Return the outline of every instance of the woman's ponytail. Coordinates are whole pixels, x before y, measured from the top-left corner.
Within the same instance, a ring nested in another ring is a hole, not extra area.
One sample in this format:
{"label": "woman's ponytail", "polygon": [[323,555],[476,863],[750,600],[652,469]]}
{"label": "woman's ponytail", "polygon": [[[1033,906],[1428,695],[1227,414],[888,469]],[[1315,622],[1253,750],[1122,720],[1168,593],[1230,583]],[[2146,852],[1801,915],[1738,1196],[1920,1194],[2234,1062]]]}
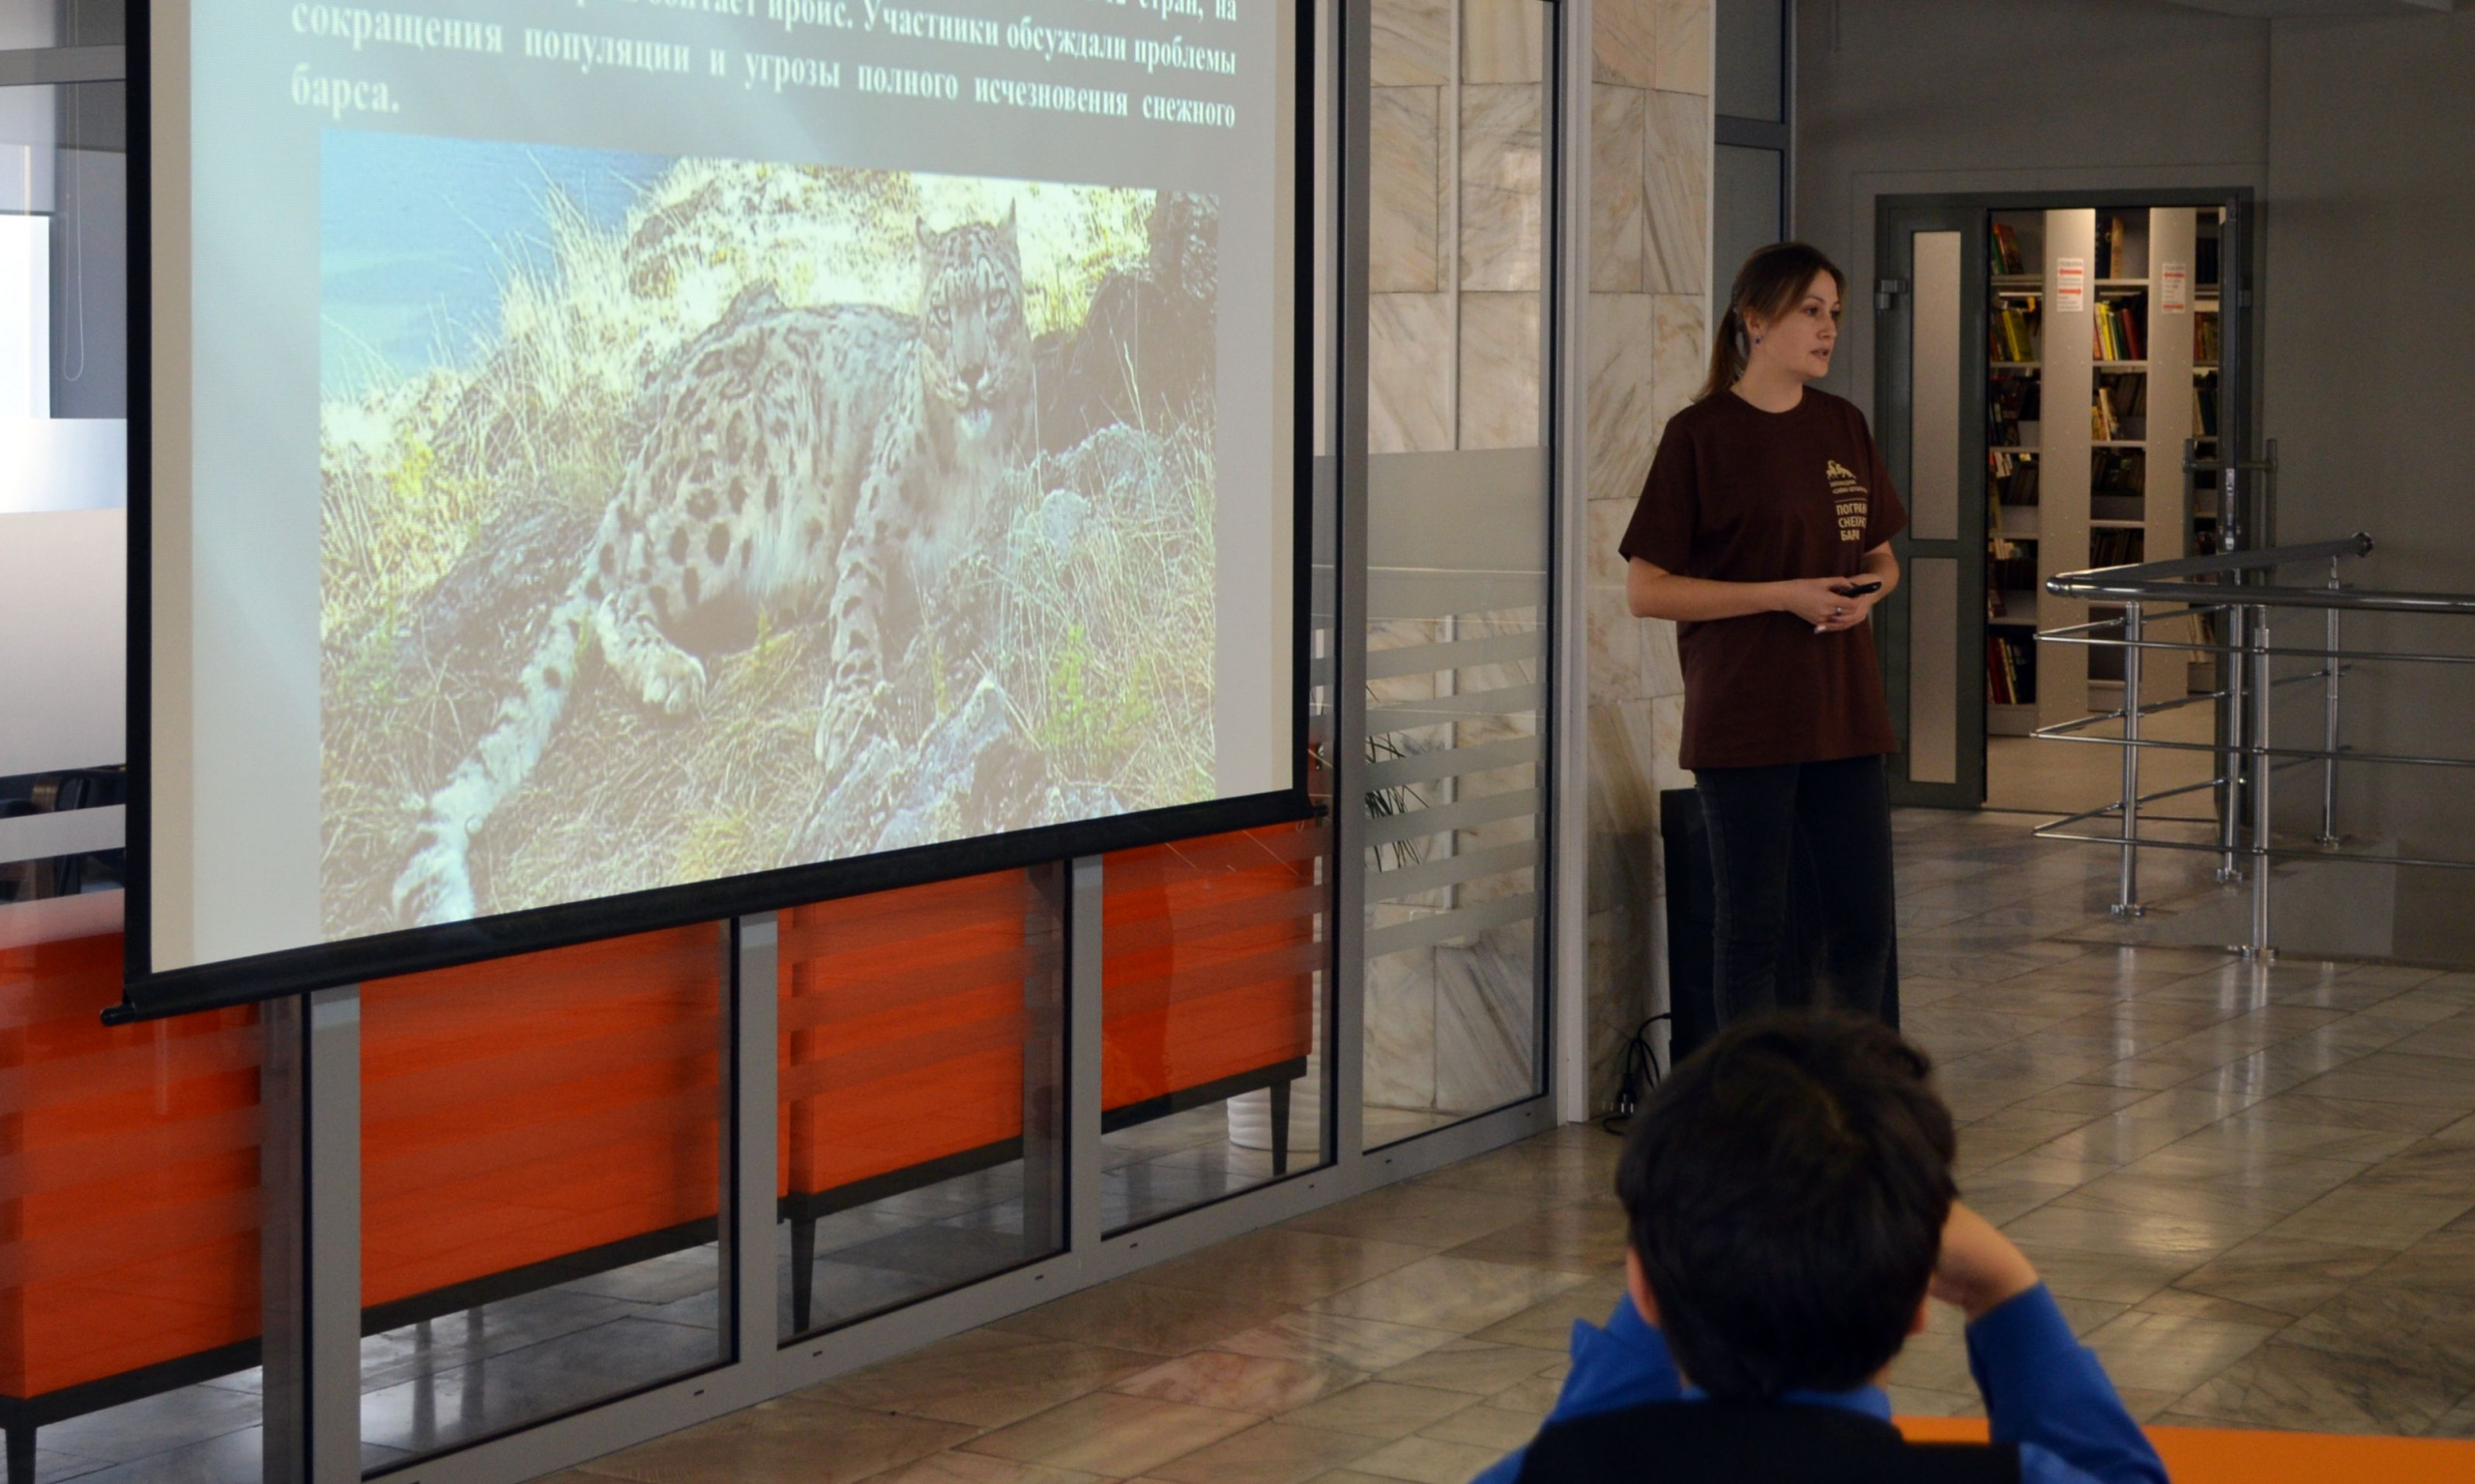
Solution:
{"label": "woman's ponytail", "polygon": [[1731,302],[1712,339],[1710,360],[1705,381],[1693,399],[1698,402],[1729,390],[1743,374],[1747,360],[1746,331],[1735,304]]}
{"label": "woman's ponytail", "polygon": [[1701,401],[1731,389],[1746,372],[1751,341],[1745,316],[1749,312],[1771,322],[1795,307],[1819,274],[1829,273],[1844,298],[1846,275],[1819,249],[1800,242],[1784,242],[1760,248],[1749,257],[1736,275],[1724,315],[1712,335],[1708,376],[1694,400]]}

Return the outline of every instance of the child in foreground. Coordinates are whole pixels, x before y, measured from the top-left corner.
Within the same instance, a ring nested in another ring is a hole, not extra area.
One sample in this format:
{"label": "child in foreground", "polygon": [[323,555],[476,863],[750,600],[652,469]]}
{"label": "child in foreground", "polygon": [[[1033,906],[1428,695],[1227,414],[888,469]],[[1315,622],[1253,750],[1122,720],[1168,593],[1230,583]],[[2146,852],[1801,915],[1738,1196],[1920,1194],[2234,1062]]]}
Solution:
{"label": "child in foreground", "polygon": [[[1616,1178],[1630,1225],[1626,1292],[1604,1329],[1576,1323],[1570,1373],[1540,1435],[1480,1476],[1477,1484],[1652,1484],[2018,1480],[2025,1484],[2166,1484],[2164,1465],[2018,1247],[1954,1198],[1955,1131],[1921,1054],[1873,1019],[1803,1013],[1741,1022],[1679,1066],[1636,1117]],[[1881,1378],[1908,1336],[1923,1331],[1934,1299],[1965,1313],[1968,1358],[1990,1419],[1991,1444],[1908,1444],[1893,1425]]]}

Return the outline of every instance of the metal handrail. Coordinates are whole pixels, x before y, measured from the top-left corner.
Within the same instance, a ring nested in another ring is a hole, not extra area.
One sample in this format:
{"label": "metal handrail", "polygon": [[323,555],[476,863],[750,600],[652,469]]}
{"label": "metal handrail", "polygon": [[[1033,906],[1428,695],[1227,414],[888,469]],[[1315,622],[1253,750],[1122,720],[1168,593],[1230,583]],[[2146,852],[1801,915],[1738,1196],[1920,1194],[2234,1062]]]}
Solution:
{"label": "metal handrail", "polygon": [[2155,583],[2182,577],[2265,570],[2300,562],[2369,555],[2374,545],[2369,535],[2358,533],[2348,538],[2301,545],[2199,555],[2193,557],[2063,573],[2049,580],[2048,590],[2060,597],[2079,597],[2079,592],[2065,590],[2096,576],[2115,576],[2139,583]]}
{"label": "metal handrail", "polygon": [[[2271,959],[2272,860],[2294,858],[2475,870],[2475,861],[2337,850],[2337,771],[2340,763],[2475,769],[2475,758],[2437,758],[2349,750],[2340,742],[2342,678],[2360,663],[2475,664],[2475,655],[2344,649],[2341,618],[2346,610],[2475,618],[2475,594],[2386,592],[2342,585],[2340,563],[2371,554],[2374,541],[2360,532],[2350,538],[2067,572],[2049,579],[2045,591],[2061,599],[2122,604],[2123,615],[2039,632],[2040,644],[2118,648],[2124,655],[2123,707],[2031,731],[2034,739],[2117,745],[2124,749],[2119,800],[2049,822],[2034,832],[2042,839],[2118,845],[2122,855],[2115,916],[2138,917],[2146,912],[2137,893],[2140,849],[2204,850],[2221,855],[2220,882],[2241,881],[2248,861],[2252,902],[2250,941],[2239,948],[2247,958]],[[2275,843],[2269,787],[2275,774],[2316,761],[2322,772],[2322,826],[2312,850]],[[2142,704],[2142,660],[2148,651],[2207,654],[2229,659],[2221,687],[2204,694]],[[2140,806],[2204,789],[2225,790],[2216,842],[2148,838],[2140,834]],[[2323,744],[2315,749],[2273,745],[2269,735],[2273,692],[2315,680],[2323,684]],[[2140,793],[2139,757],[2143,749],[2210,752],[2222,760],[2216,778],[2149,796]],[[2143,718],[2202,701],[2228,703],[2228,722],[2223,741],[2200,744],[2141,737]],[[2223,644],[2150,640],[2147,625],[2199,614],[2226,614],[2232,631]],[[2315,609],[2323,614],[2323,645],[2306,649],[2277,647],[2269,640],[2273,609]],[[2325,586],[2295,587],[2243,580],[2294,565],[2328,563]],[[2280,677],[2270,663],[2282,656],[2315,661],[2320,669]],[[2119,817],[2119,829],[2111,837],[2074,829],[2108,814]],[[2121,737],[2086,735],[2088,728],[2119,721]]]}
{"label": "metal handrail", "polygon": [[[2230,589],[2225,585],[2186,582],[2136,582],[2103,583],[2089,580],[2063,592],[2059,587],[2065,578],[2058,576],[2048,585],[2057,596],[2090,602],[2155,601],[2182,602],[2217,598],[2219,606],[2229,606],[2224,596],[2233,591],[2241,594],[2234,606],[2267,605],[2335,610],[2371,610],[2418,613],[2475,615],[2475,594],[2366,592],[2352,589],[2321,589],[2264,586]],[[2068,574],[2093,580],[2100,572]]]}

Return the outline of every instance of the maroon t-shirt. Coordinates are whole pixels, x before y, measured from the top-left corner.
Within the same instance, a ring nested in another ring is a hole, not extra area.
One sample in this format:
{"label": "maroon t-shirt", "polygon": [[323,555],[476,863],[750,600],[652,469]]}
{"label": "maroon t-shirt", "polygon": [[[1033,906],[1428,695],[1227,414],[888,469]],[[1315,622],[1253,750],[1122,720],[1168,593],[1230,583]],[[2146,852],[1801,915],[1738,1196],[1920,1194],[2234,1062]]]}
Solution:
{"label": "maroon t-shirt", "polygon": [[[1795,409],[1767,413],[1727,391],[1677,412],[1668,424],[1620,551],[1676,574],[1724,581],[1767,581],[1859,573],[1866,554],[1904,528],[1907,517],[1859,410],[1849,401],[1809,387]],[[1834,760],[1896,751],[1870,624],[1821,636],[1792,613],[1775,612],[1678,626],[1686,690],[1681,763],[1686,769],[1763,766]]]}

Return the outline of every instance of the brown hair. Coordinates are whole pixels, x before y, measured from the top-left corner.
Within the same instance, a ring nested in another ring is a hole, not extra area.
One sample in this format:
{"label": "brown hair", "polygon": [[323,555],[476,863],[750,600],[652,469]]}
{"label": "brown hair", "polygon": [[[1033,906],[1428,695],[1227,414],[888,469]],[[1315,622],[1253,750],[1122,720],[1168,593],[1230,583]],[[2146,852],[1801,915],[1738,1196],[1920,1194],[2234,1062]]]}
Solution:
{"label": "brown hair", "polygon": [[1772,321],[1794,307],[1818,274],[1829,273],[1844,298],[1847,276],[1819,249],[1803,242],[1784,242],[1762,247],[1749,256],[1735,277],[1728,306],[1713,338],[1708,377],[1694,400],[1699,401],[1728,390],[1743,375],[1749,354],[1749,335],[1744,318],[1747,311]]}

